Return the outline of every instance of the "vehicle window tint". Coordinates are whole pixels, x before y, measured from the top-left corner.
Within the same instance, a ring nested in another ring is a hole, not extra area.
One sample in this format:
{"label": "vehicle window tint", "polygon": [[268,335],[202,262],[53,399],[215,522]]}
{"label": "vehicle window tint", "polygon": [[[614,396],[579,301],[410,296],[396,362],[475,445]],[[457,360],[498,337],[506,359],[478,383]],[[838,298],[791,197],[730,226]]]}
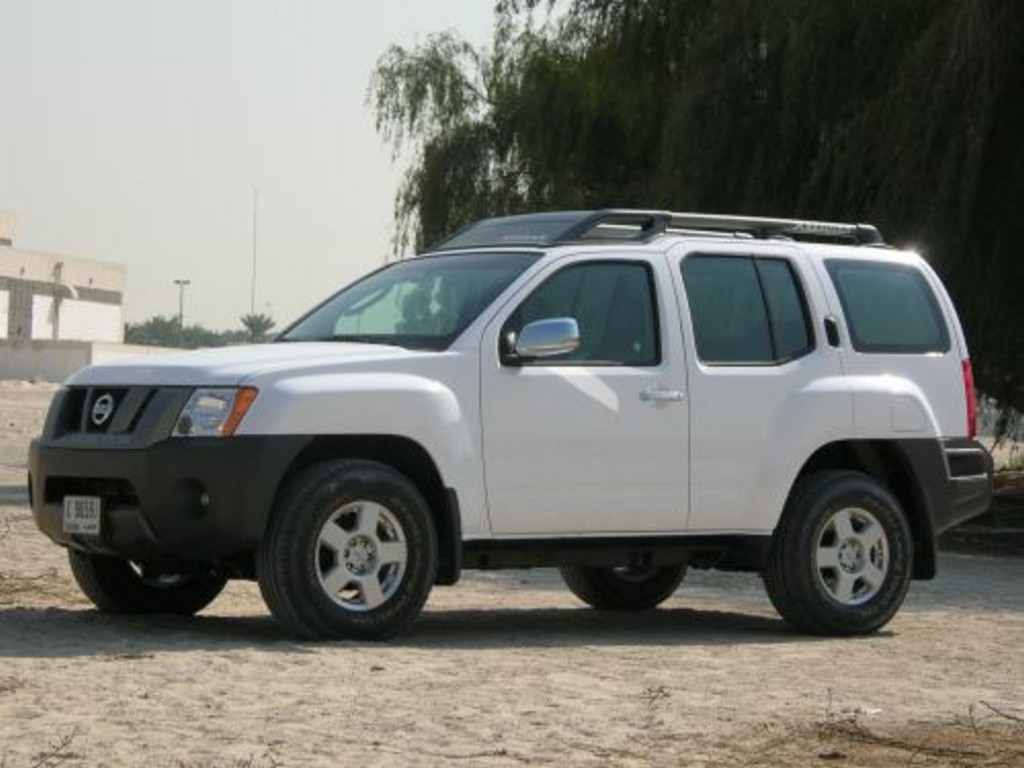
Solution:
{"label": "vehicle window tint", "polygon": [[541,360],[537,364],[584,364],[647,366],[659,364],[660,360],[653,281],[649,268],[645,264],[621,262],[588,262],[567,267],[551,277],[533,292],[516,310],[506,324],[503,337],[518,333],[525,325],[536,320],[568,317],[576,319],[579,327],[581,344],[574,352]]}
{"label": "vehicle window tint", "polygon": [[779,259],[758,259],[756,262],[768,311],[775,350],[775,359],[782,360],[791,359],[798,356],[810,348],[812,344],[807,314],[802,296],[791,267],[786,261]]}
{"label": "vehicle window tint", "polygon": [[682,268],[690,308],[698,355],[704,362],[719,363],[768,362],[773,356],[766,309],[753,259],[728,257],[696,256],[686,259]]}
{"label": "vehicle window tint", "polygon": [[933,292],[920,272],[911,266],[870,262],[839,260],[826,260],[826,266],[838,293],[848,325],[854,348],[858,351],[870,353],[920,353],[949,351],[950,344],[944,321]]}
{"label": "vehicle window tint", "polygon": [[792,269],[786,260],[725,256],[695,255],[683,262],[682,271],[690,308],[698,356],[702,361],[712,364],[768,364],[788,361],[808,351],[813,345],[804,298]]}

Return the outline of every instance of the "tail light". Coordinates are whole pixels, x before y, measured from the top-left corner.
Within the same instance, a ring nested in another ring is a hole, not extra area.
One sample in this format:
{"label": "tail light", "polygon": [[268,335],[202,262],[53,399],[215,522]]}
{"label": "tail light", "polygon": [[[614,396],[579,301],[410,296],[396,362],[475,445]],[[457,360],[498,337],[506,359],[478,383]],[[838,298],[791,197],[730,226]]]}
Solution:
{"label": "tail light", "polygon": [[966,402],[967,418],[967,429],[969,438],[974,439],[977,435],[977,415],[978,407],[973,375],[971,364],[969,360],[965,359],[962,363],[963,378]]}

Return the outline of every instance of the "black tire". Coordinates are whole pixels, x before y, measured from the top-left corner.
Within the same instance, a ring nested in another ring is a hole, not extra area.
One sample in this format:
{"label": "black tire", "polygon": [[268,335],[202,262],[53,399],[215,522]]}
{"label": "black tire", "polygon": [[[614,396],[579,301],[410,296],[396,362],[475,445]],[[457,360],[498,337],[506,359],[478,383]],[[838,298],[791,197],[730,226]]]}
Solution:
{"label": "black tire", "polygon": [[904,600],[912,576],[913,540],[906,515],[896,497],[872,477],[854,471],[825,471],[806,477],[795,487],[774,535],[764,579],[769,598],[782,617],[795,628],[809,633],[828,636],[862,635],[877,631],[891,620]]}
{"label": "black tire", "polygon": [[580,599],[597,610],[626,611],[637,611],[653,609],[673,594],[683,579],[688,568],[684,563],[663,566],[647,567],[638,569],[605,567],[560,567],[560,573],[567,586]]}
{"label": "black tire", "polygon": [[[437,564],[437,539],[430,509],[415,485],[391,467],[374,462],[358,460],[336,460],[317,465],[301,473],[281,494],[256,559],[257,577],[263,597],[274,618],[290,631],[305,639],[382,639],[394,634],[419,616],[435,579]],[[388,560],[388,553],[404,549],[404,561]]]}
{"label": "black tire", "polygon": [[193,615],[211,603],[223,591],[227,578],[212,571],[176,572],[157,569],[144,565],[135,565],[123,559],[86,553],[69,549],[69,561],[72,573],[81,590],[100,611],[118,614],[165,614]]}

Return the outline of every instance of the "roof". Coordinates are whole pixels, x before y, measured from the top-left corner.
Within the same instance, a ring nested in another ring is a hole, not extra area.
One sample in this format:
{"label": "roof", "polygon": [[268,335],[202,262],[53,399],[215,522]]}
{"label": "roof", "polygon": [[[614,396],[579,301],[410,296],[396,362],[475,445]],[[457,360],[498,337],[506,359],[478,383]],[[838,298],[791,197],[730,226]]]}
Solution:
{"label": "roof", "polygon": [[885,245],[879,229],[871,225],[803,220],[623,209],[604,209],[595,211],[565,211],[531,214],[485,219],[472,223],[431,248],[431,252],[471,248],[501,246],[524,246],[543,247],[582,242],[646,242],[666,234],[695,234],[754,239],[783,239],[856,245]]}

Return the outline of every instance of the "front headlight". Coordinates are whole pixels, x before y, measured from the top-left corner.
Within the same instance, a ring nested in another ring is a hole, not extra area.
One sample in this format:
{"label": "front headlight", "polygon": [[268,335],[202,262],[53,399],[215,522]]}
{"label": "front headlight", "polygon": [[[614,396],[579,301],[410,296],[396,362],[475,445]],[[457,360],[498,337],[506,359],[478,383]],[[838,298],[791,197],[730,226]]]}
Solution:
{"label": "front headlight", "polygon": [[177,418],[173,433],[175,437],[225,437],[233,434],[258,393],[255,388],[243,387],[241,388],[203,388],[195,390]]}

